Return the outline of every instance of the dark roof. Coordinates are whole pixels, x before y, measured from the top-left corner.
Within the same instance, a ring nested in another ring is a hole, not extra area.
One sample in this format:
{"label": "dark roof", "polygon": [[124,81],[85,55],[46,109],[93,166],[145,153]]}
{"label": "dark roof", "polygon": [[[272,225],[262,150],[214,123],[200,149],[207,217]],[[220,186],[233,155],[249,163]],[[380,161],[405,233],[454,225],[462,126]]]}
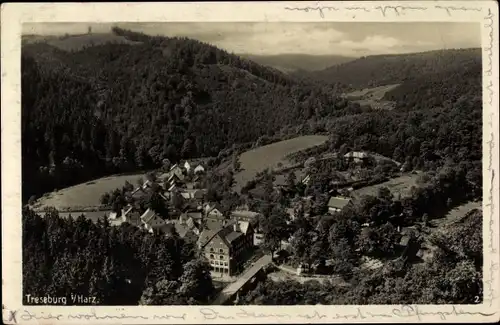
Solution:
{"label": "dark roof", "polygon": [[239,231],[235,232],[233,228],[235,221],[233,221],[224,226],[218,226],[211,229],[204,229],[200,235],[198,243],[202,245],[199,246],[203,247],[210,243],[214,238],[218,237],[226,246],[231,247],[231,243],[242,236],[243,232]]}
{"label": "dark roof", "polygon": [[140,218],[143,222],[147,223],[152,220],[152,219],[156,217],[156,215],[154,211],[150,209],[147,209]]}
{"label": "dark roof", "polygon": [[201,212],[186,212],[185,215],[196,220],[202,219],[203,216]]}
{"label": "dark roof", "polygon": [[241,218],[245,219],[252,220],[256,219],[260,214],[260,213],[252,211],[242,210],[235,210],[231,212],[231,216],[234,218]]}
{"label": "dark roof", "polygon": [[160,225],[152,225],[153,230],[158,231],[162,233],[169,234],[173,233],[174,225],[173,225],[169,223],[164,223]]}
{"label": "dark roof", "polygon": [[222,219],[208,218],[207,219],[205,223],[205,228],[212,230],[217,230],[224,226],[224,224],[223,224],[226,219],[220,220]]}
{"label": "dark roof", "polygon": [[190,230],[188,226],[183,224],[181,224],[177,222],[177,223],[174,224],[177,232],[181,238],[184,238],[186,235]]}
{"label": "dark roof", "polygon": [[410,240],[411,236],[407,235],[403,235],[405,236],[402,236],[400,241],[400,245],[405,246],[407,246]]}
{"label": "dark roof", "polygon": [[233,231],[231,232],[225,236],[226,239],[229,244],[230,244],[234,241],[241,236],[243,236],[243,233],[239,232],[235,232]]}
{"label": "dark roof", "polygon": [[210,229],[204,229],[201,233],[199,237],[198,242],[199,246],[202,248],[208,244],[217,234],[217,231]]}

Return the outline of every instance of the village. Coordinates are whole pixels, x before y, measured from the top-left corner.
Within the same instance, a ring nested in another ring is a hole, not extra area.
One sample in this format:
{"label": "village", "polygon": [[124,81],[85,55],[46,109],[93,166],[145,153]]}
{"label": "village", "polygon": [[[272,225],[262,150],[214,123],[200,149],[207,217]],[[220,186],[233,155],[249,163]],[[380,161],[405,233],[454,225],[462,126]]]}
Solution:
{"label": "village", "polygon": [[[304,37],[266,44],[277,53],[270,58],[255,41],[269,41],[272,27],[283,38],[282,30],[294,29],[287,37],[299,34],[296,24],[235,25],[211,24],[148,25],[115,23],[95,24],[88,22],[71,31],[39,25],[39,34],[28,27],[21,37],[21,166],[20,185],[7,181],[16,189],[5,198],[17,197],[13,204],[21,203],[23,304],[36,295],[96,297],[96,305],[110,306],[249,305],[392,305],[481,303],[484,282],[483,265],[483,223],[482,197],[494,183],[483,189],[484,178],[481,96],[481,38],[461,49],[463,35],[474,28],[464,25],[463,29],[435,25],[444,34],[456,33],[455,49],[442,49],[438,38],[423,27],[417,53],[404,46],[419,28],[401,23],[377,32],[378,24],[360,29],[331,25],[335,40],[318,49],[316,42],[297,47]],[[392,27],[402,48],[363,46],[362,57],[357,44],[382,36],[393,38]],[[338,46],[354,48],[346,62]],[[324,23],[312,27],[321,37],[325,36]],[[292,48],[307,52],[299,55]]]}
{"label": "village", "polygon": [[[107,192],[103,197],[107,197],[105,204],[111,208],[98,211],[60,212],[61,216],[72,216],[83,215],[88,218],[93,215],[105,216],[111,225],[117,227],[126,223],[158,236],[171,236],[178,235],[186,241],[194,244],[200,256],[204,256],[209,262],[213,279],[225,282],[233,282],[256,261],[264,255],[264,250],[260,248],[264,238],[259,222],[263,216],[255,202],[269,194],[263,191],[264,175],[272,174],[272,185],[274,194],[281,196],[289,195],[290,187],[302,188],[301,195],[295,194],[285,210],[287,215],[287,224],[291,227],[299,213],[307,219],[314,200],[314,195],[306,190],[313,187],[318,171],[315,167],[319,162],[338,161],[340,157],[349,167],[351,171],[371,169],[378,165],[389,164],[394,171],[405,172],[407,167],[380,155],[353,151],[344,154],[328,153],[318,157],[310,157],[291,167],[266,171],[256,176],[251,189],[243,188],[241,196],[244,203],[229,210],[218,202],[212,202],[207,199],[207,189],[202,186],[208,167],[199,160],[183,161],[147,174],[145,182],[141,180],[135,188],[128,184],[126,192],[126,199],[117,208]],[[328,192],[322,194],[328,196],[326,215],[334,216],[355,201],[364,188],[387,182],[389,177],[374,177],[330,182]],[[164,201],[167,210],[155,209],[137,203],[146,198],[153,191]],[[316,273],[311,267],[300,263],[293,268],[285,266],[281,269],[298,276]],[[280,246],[282,250],[274,252],[273,259],[275,263],[285,263],[286,260],[280,259],[290,246],[293,237],[281,241]],[[367,260],[365,264],[371,267],[382,266],[379,261]],[[255,208],[250,210],[248,202],[252,202]],[[402,234],[408,229],[398,229]],[[365,223],[362,227],[369,227],[370,223]],[[408,241],[408,235],[402,241]]]}

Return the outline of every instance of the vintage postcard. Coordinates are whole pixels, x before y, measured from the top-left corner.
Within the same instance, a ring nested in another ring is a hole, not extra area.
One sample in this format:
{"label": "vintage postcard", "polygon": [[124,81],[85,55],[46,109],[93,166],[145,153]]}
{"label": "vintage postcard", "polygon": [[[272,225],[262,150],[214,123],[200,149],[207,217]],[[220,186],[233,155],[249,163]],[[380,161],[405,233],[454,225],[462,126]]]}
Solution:
{"label": "vintage postcard", "polygon": [[414,322],[494,322],[500,320],[499,219],[498,3],[494,1],[349,2],[275,2],[175,3],[2,3],[1,23],[2,97],[2,315],[5,324],[176,324]]}

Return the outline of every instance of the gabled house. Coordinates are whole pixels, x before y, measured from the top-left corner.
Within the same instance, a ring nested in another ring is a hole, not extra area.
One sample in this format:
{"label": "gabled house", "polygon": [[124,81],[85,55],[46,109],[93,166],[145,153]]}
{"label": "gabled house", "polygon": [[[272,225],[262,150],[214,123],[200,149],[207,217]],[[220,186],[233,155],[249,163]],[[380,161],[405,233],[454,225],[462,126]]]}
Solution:
{"label": "gabled house", "polygon": [[190,211],[188,212],[184,212],[183,215],[185,215],[187,219],[191,218],[198,223],[201,223],[203,216],[202,212],[198,211]]}
{"label": "gabled house", "polygon": [[184,174],[182,168],[178,165],[176,164],[172,166],[169,172],[171,177],[171,175],[175,175],[181,180],[185,179],[184,178]]}
{"label": "gabled house", "polygon": [[147,190],[146,189],[151,187],[152,183],[150,180],[147,180],[143,183],[142,188],[143,190]]}
{"label": "gabled house", "polygon": [[208,203],[205,207],[204,209],[207,216],[208,217],[222,217],[224,216],[224,212],[222,206],[218,203]]}
{"label": "gabled house", "polygon": [[351,203],[351,199],[347,198],[337,197],[331,197],[328,202],[328,212],[333,214],[334,213],[340,212],[345,207],[349,204]]}
{"label": "gabled house", "polygon": [[261,215],[260,213],[252,211],[244,210],[235,210],[231,212],[231,219],[243,221],[251,223],[252,225],[256,225],[258,222]]}
{"label": "gabled house", "polygon": [[302,184],[306,185],[310,185],[309,184],[311,180],[311,178],[309,174],[308,174],[302,179],[301,183],[302,181]]}
{"label": "gabled house", "polygon": [[353,159],[354,162],[356,163],[360,163],[365,161],[369,159],[370,157],[370,155],[368,153],[359,151],[351,151],[353,152],[346,153],[344,156],[344,158],[348,160]]}
{"label": "gabled house", "polygon": [[157,230],[161,230],[166,223],[163,219],[158,216],[153,210],[149,209],[147,209],[140,217],[140,219],[142,223],[144,228],[151,233],[153,233]]}
{"label": "gabled house", "polygon": [[135,200],[139,200],[147,195],[146,189],[142,187],[144,186],[141,186],[135,189],[131,192],[130,193],[131,198]]}
{"label": "gabled house", "polygon": [[204,199],[206,191],[201,189],[185,189],[180,192],[180,194],[187,200],[193,200],[199,203],[202,203]]}
{"label": "gabled house", "polygon": [[130,205],[129,205],[123,209],[121,209],[120,213],[117,213],[113,211],[109,213],[108,218],[110,220],[116,220],[121,219],[122,221],[126,221],[127,216],[133,209],[134,208]]}
{"label": "gabled house", "polygon": [[176,230],[180,237],[184,239],[189,242],[196,243],[200,234],[200,226],[198,222],[192,218],[184,214],[182,214],[179,218],[174,224]]}
{"label": "gabled house", "polygon": [[234,221],[229,224],[212,229],[204,228],[199,237],[197,244],[201,254],[207,258],[211,266],[211,270],[218,273],[231,276],[241,270],[249,249],[253,246],[253,229],[250,223],[242,221]]}
{"label": "gabled house", "polygon": [[182,184],[184,179],[184,175],[180,176],[178,174],[172,173],[167,180],[166,184],[169,184],[166,186],[171,186],[173,185],[178,186]]}

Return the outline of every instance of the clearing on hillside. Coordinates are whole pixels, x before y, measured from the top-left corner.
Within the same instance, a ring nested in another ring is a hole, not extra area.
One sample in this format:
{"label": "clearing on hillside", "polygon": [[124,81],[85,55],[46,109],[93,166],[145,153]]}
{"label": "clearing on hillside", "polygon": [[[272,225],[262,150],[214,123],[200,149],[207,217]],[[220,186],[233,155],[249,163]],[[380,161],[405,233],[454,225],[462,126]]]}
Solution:
{"label": "clearing on hillside", "polygon": [[354,91],[349,93],[343,94],[343,98],[344,97],[363,106],[366,105],[370,106],[374,109],[391,109],[395,106],[393,102],[381,99],[384,97],[385,93],[394,89],[400,85],[398,84],[391,84],[393,85],[388,85],[371,88],[367,88],[360,90]]}
{"label": "clearing on hillside", "polygon": [[91,181],[46,194],[35,202],[33,209],[40,210],[45,207],[50,206],[54,207],[59,210],[73,210],[81,208],[97,207],[100,206],[100,197],[105,193],[122,187],[125,183],[127,181],[136,186],[139,178],[144,178],[146,174],[134,174],[130,175],[119,175],[102,178]]}
{"label": "clearing on hillside", "polygon": [[282,141],[259,147],[245,152],[240,155],[239,158],[241,165],[241,171],[235,174],[235,189],[238,193],[244,185],[249,181],[255,178],[256,174],[263,171],[267,168],[271,169],[280,168],[277,164],[282,163],[281,169],[282,168],[292,164],[286,157],[288,155],[292,153],[323,144],[328,140],[328,136],[314,135],[308,135]]}
{"label": "clearing on hillside", "polygon": [[356,198],[360,198],[365,195],[378,196],[378,190],[383,187],[387,187],[395,197],[399,194],[403,197],[411,196],[410,191],[412,186],[417,186],[416,181],[420,175],[417,173],[415,174],[409,174],[394,178],[382,183],[370,186],[368,186],[355,190],[351,194]]}

